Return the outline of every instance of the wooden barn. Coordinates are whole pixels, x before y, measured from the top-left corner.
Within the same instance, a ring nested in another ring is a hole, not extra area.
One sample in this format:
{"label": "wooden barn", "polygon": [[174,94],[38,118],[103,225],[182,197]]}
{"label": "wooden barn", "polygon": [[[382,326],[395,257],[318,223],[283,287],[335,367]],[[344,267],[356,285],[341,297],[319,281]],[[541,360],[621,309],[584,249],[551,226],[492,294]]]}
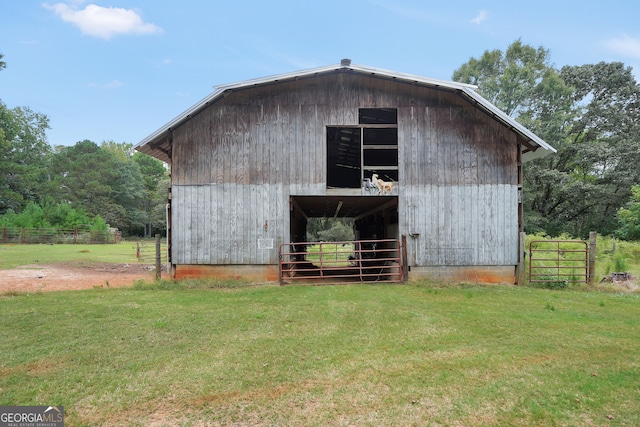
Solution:
{"label": "wooden barn", "polygon": [[[274,281],[294,277],[306,267],[313,274],[350,278],[358,268],[360,280],[367,280],[366,257],[386,260],[378,266],[399,267],[388,278],[406,277],[514,283],[519,262],[519,233],[522,229],[522,163],[552,153],[556,150],[476,93],[474,86],[352,64],[350,60],[342,60],[340,64],[219,86],[214,92],[136,145],[135,149],[171,164],[169,251],[173,277],[215,276]],[[322,267],[302,255],[310,243],[306,242],[306,222],[313,217],[353,217],[357,243],[348,246],[355,254],[342,272]]]}

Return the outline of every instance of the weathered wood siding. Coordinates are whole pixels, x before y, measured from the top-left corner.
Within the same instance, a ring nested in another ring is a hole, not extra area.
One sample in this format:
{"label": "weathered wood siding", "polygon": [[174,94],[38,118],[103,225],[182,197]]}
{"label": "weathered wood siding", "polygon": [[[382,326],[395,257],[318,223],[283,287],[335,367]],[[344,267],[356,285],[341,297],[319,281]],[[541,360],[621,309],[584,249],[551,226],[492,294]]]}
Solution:
{"label": "weathered wood siding", "polygon": [[[399,204],[399,230],[400,234],[421,233],[409,246],[410,259],[414,265],[512,265],[517,263],[517,178],[515,134],[454,93],[368,77],[338,73],[334,75],[311,78],[236,91],[215,103],[174,131],[172,148],[173,264],[271,264],[277,262],[277,244],[289,240],[289,195],[326,195],[326,126],[358,124],[358,108],[398,108]],[[258,241],[273,240],[274,249],[259,249]]]}
{"label": "weathered wood siding", "polygon": [[399,216],[401,233],[420,236],[409,240],[408,251],[411,264],[419,266],[516,265],[518,261],[518,190],[517,143],[515,134],[459,97],[441,91],[438,96],[399,109],[399,131],[400,183]]}

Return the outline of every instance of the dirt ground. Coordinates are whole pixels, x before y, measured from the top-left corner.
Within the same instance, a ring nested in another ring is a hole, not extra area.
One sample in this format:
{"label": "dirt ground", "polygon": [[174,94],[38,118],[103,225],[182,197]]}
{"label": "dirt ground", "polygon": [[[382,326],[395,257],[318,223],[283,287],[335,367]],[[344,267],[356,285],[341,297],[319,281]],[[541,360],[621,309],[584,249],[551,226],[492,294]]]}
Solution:
{"label": "dirt ground", "polygon": [[[71,264],[60,263],[51,265],[39,264],[24,265],[13,269],[0,270],[0,293],[13,291],[22,292],[54,291],[90,289],[96,287],[106,288],[111,287],[124,287],[131,286],[136,280],[153,280],[155,276],[155,266],[134,263],[128,264],[93,263],[89,266],[79,266]],[[639,291],[640,287],[636,280],[610,283],[601,283],[600,287],[606,288],[610,291],[626,293],[634,293]],[[164,270],[161,277],[166,278]]]}
{"label": "dirt ground", "polygon": [[96,287],[122,287],[132,285],[134,281],[141,279],[152,280],[155,276],[155,266],[132,264],[121,264],[95,263],[90,266],[82,267],[66,264],[44,265],[36,264],[20,266],[14,269],[0,270],[0,293],[9,291],[28,292],[90,289]]}

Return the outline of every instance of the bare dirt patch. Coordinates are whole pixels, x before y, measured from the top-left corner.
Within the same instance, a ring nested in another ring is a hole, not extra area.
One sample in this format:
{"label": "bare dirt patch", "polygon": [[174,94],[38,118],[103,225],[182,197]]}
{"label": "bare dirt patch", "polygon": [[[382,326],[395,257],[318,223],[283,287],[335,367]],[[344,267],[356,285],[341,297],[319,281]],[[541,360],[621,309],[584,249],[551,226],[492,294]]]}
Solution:
{"label": "bare dirt patch", "polygon": [[70,290],[90,289],[96,287],[120,287],[132,285],[134,281],[142,279],[153,279],[155,275],[154,266],[135,264],[125,264],[93,263],[87,266],[81,266],[63,263],[47,265],[34,264],[21,266],[13,269],[0,270],[0,292],[14,291],[25,292]]}

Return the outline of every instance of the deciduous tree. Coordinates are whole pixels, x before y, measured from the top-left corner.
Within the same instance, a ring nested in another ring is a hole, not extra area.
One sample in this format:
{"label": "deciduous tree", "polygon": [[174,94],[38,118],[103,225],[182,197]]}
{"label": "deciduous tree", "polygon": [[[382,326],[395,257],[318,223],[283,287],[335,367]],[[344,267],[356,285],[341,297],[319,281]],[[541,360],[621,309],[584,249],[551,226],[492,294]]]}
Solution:
{"label": "deciduous tree", "polygon": [[480,85],[477,91],[557,149],[559,153],[524,164],[524,185],[525,231],[543,231],[551,235],[566,233],[576,236],[586,236],[591,229],[604,234],[612,234],[617,226],[615,212],[629,200],[631,185],[640,183],[640,137],[639,90],[630,68],[620,63],[603,63],[573,67],[565,66],[559,72],[551,65],[548,50],[526,46],[518,39],[504,52],[497,50],[485,52],[480,59],[472,59],[454,72],[454,80]]}
{"label": "deciduous tree", "polygon": [[21,211],[29,201],[37,201],[42,193],[43,187],[48,178],[48,163],[51,150],[46,138],[46,131],[49,127],[49,121],[47,116],[34,112],[26,107],[17,107],[10,110],[4,103],[0,102],[0,172],[0,215],[8,210]]}
{"label": "deciduous tree", "polygon": [[132,159],[139,166],[144,184],[144,193],[140,200],[145,219],[144,236],[151,236],[154,230],[158,231],[165,228],[166,216],[166,211],[165,207],[167,202],[168,188],[168,172],[163,162],[152,157],[138,152],[133,155]]}

